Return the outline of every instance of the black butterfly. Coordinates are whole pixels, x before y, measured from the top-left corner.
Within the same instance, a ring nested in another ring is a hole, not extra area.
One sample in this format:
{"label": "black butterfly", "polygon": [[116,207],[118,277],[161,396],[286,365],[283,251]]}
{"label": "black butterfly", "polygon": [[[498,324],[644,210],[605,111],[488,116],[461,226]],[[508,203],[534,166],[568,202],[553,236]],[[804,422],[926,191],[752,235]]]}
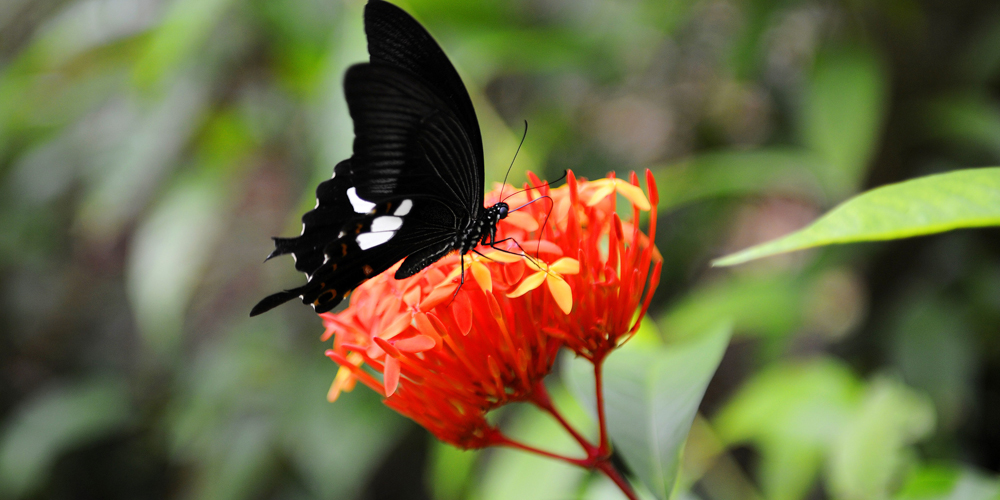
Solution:
{"label": "black butterfly", "polygon": [[460,77],[440,47],[418,22],[398,7],[380,0],[369,0],[364,17],[370,62],[349,67],[344,82],[346,98],[355,129],[352,157],[337,164],[333,177],[317,186],[317,207],[302,217],[303,231],[297,238],[274,238],[276,248],[267,258],[292,253],[298,270],[308,275],[308,284],[265,297],[249,313],[253,317],[297,297],[320,313],[331,310],[358,285],[406,258],[394,275],[397,280],[409,277],[457,249],[464,255],[479,244],[495,245],[498,221],[506,217],[510,208],[503,201],[484,209],[484,164],[482,139],[473,105]]}

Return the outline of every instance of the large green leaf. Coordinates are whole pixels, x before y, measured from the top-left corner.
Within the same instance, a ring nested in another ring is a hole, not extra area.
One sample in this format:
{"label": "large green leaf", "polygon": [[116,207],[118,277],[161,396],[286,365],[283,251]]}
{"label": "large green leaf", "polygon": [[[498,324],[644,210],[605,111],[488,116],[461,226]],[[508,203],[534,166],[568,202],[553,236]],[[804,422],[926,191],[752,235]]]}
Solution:
{"label": "large green leaf", "polygon": [[[718,325],[687,342],[667,345],[645,338],[637,338],[608,357],[604,365],[604,391],[608,430],[616,450],[623,456],[632,470],[656,498],[671,498],[679,467],[681,451],[706,388],[720,362],[731,335],[731,325]],[[567,371],[575,390],[584,401],[593,407],[593,381],[586,376],[590,364],[577,360]]]}
{"label": "large green leaf", "polygon": [[1000,167],[961,170],[928,176],[881,187],[861,194],[841,204],[804,229],[778,239],[758,245],[713,261],[714,266],[729,266],[768,256],[809,248],[841,243],[886,240],[937,233],[960,228],[991,226],[1000,224]]}
{"label": "large green leaf", "polygon": [[827,159],[830,167],[826,174],[826,183],[840,193],[849,193],[856,189],[874,152],[882,124],[885,105],[885,75],[878,58],[868,49],[858,48],[829,51],[817,57],[803,112],[803,137],[807,145]]}

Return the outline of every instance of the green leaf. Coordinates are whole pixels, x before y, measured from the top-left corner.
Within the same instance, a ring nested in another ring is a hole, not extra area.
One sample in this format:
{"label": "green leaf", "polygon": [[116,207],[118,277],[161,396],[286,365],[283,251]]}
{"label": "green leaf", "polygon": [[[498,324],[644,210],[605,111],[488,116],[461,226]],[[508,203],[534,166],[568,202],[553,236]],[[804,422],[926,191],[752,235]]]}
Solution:
{"label": "green leaf", "polygon": [[995,476],[991,477],[974,470],[957,468],[953,466],[933,465],[916,468],[909,476],[901,490],[894,498],[898,500],[995,500],[1000,497],[1000,479]]}
{"label": "green leaf", "polygon": [[433,498],[437,500],[457,500],[461,499],[471,480],[478,455],[475,451],[459,449],[443,442],[435,441],[431,446],[431,464],[429,472],[430,486],[433,492]]}
{"label": "green leaf", "polygon": [[631,469],[656,498],[666,499],[672,495],[680,463],[680,455],[694,417],[708,384],[716,370],[730,339],[731,327],[727,324],[717,326],[690,342],[666,346],[648,342],[630,343],[607,358],[604,365],[604,392],[608,429],[617,451],[622,454]]}
{"label": "green leaf", "polygon": [[951,298],[947,292],[938,292],[944,295],[940,297],[926,292],[906,295],[886,331],[891,337],[889,345],[892,363],[909,385],[928,394],[934,401],[938,416],[939,427],[944,431],[954,430],[963,422],[975,396],[974,390],[976,374],[980,372],[981,359],[976,356],[975,341],[965,311],[965,304]]}
{"label": "green leaf", "polygon": [[174,355],[179,345],[183,319],[190,299],[202,277],[202,273],[212,255],[213,246],[223,221],[224,190],[215,176],[199,175],[178,183],[137,230],[127,269],[129,298],[135,310],[136,321],[149,346],[159,355]]}
{"label": "green leaf", "polygon": [[727,446],[748,442],[756,443],[761,451],[760,478],[761,487],[766,497],[777,500],[789,500],[803,498],[820,468],[825,451],[848,421],[860,397],[861,386],[847,367],[833,360],[818,359],[806,362],[774,366],[751,379],[719,413],[714,422],[718,435]]}
{"label": "green leaf", "polygon": [[[556,498],[572,498],[572,492],[577,490],[587,473],[585,469],[560,461],[514,449],[499,448],[492,451],[482,475],[482,479],[472,497],[481,500],[544,500]],[[519,441],[549,451],[570,456],[582,457],[584,453],[579,445],[552,417],[529,405],[519,405],[510,425],[504,425],[504,433]],[[554,404],[575,429],[586,429],[594,427],[583,410],[565,390],[551,389]]]}
{"label": "green leaf", "polygon": [[883,119],[886,85],[882,67],[876,57],[868,49],[856,48],[838,50],[821,55],[816,62],[804,110],[803,131],[806,144],[829,160],[828,183],[842,193],[853,191],[861,179],[874,152],[875,144],[879,137]]}
{"label": "green leaf", "polygon": [[668,339],[685,339],[701,334],[712,326],[719,317],[731,318],[738,333],[753,333],[771,337],[786,335],[801,324],[809,284],[808,280],[786,275],[755,276],[734,276],[718,280],[697,288],[676,303],[657,319],[657,324]]}
{"label": "green leaf", "polygon": [[53,462],[62,454],[75,447],[102,437],[126,425],[130,417],[130,405],[125,384],[118,380],[108,379],[95,379],[73,386],[44,391],[21,407],[6,425],[0,440],[0,497],[21,497],[40,485]]}
{"label": "green leaf", "polygon": [[972,92],[967,92],[943,96],[932,101],[927,107],[926,127],[935,138],[957,145],[982,149],[1000,157],[1000,112],[993,98],[988,95]]}
{"label": "green leaf", "polygon": [[860,408],[833,444],[828,462],[827,485],[834,498],[847,500],[888,498],[889,488],[906,462],[907,452],[906,446],[925,436],[933,430],[935,422],[934,408],[929,398],[916,392],[897,381],[886,378],[876,378],[867,390]]}
{"label": "green leaf", "polygon": [[828,169],[827,162],[820,155],[801,149],[768,149],[753,151],[723,151],[701,154],[679,163],[654,169],[660,194],[659,210],[663,211],[691,202],[714,197],[778,192],[823,201],[827,190],[823,185],[824,171]]}
{"label": "green leaf", "polygon": [[202,53],[201,49],[234,0],[174,0],[166,13],[163,22],[153,34],[143,55],[135,65],[134,76],[136,83],[141,87],[153,85],[182,65],[188,57],[196,57]]}
{"label": "green leaf", "polygon": [[942,232],[960,228],[991,226],[1000,224],[1000,167],[961,170],[919,178],[874,189],[857,196],[841,204],[804,229],[778,239],[758,245],[713,261],[714,266],[730,266],[781,253],[833,244],[896,239]]}

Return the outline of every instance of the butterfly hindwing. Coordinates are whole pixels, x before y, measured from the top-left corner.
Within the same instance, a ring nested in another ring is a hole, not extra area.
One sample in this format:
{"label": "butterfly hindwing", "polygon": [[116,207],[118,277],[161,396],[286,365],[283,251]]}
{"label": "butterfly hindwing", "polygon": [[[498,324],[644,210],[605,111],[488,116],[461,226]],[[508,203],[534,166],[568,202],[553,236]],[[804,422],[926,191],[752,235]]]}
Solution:
{"label": "butterfly hindwing", "polygon": [[294,256],[296,269],[309,275],[323,263],[324,259],[323,249],[337,238],[344,225],[350,222],[357,214],[347,194],[348,189],[353,188],[350,178],[350,160],[344,160],[335,167],[333,177],[318,186],[316,192],[317,206],[302,217],[302,235],[294,238],[274,238],[275,250],[269,255],[268,259],[281,255],[290,254]]}

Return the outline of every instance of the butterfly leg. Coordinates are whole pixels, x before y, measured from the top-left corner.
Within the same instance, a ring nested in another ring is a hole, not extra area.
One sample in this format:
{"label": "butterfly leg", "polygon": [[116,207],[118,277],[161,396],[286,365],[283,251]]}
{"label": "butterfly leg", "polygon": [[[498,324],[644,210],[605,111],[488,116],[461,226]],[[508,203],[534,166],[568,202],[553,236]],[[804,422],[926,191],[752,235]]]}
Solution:
{"label": "butterfly leg", "polygon": [[[537,266],[541,267],[541,259],[537,257],[532,257],[513,237],[509,237],[496,241],[488,246],[498,251],[512,255],[523,257],[529,260]],[[521,253],[514,252],[494,246],[507,241],[512,241],[514,245],[521,250]]]}
{"label": "butterfly leg", "polygon": [[460,257],[461,272],[460,273],[460,283],[453,294],[451,301],[449,301],[449,306],[456,298],[458,293],[464,285],[464,279],[465,275],[464,268],[464,254],[461,254]]}

